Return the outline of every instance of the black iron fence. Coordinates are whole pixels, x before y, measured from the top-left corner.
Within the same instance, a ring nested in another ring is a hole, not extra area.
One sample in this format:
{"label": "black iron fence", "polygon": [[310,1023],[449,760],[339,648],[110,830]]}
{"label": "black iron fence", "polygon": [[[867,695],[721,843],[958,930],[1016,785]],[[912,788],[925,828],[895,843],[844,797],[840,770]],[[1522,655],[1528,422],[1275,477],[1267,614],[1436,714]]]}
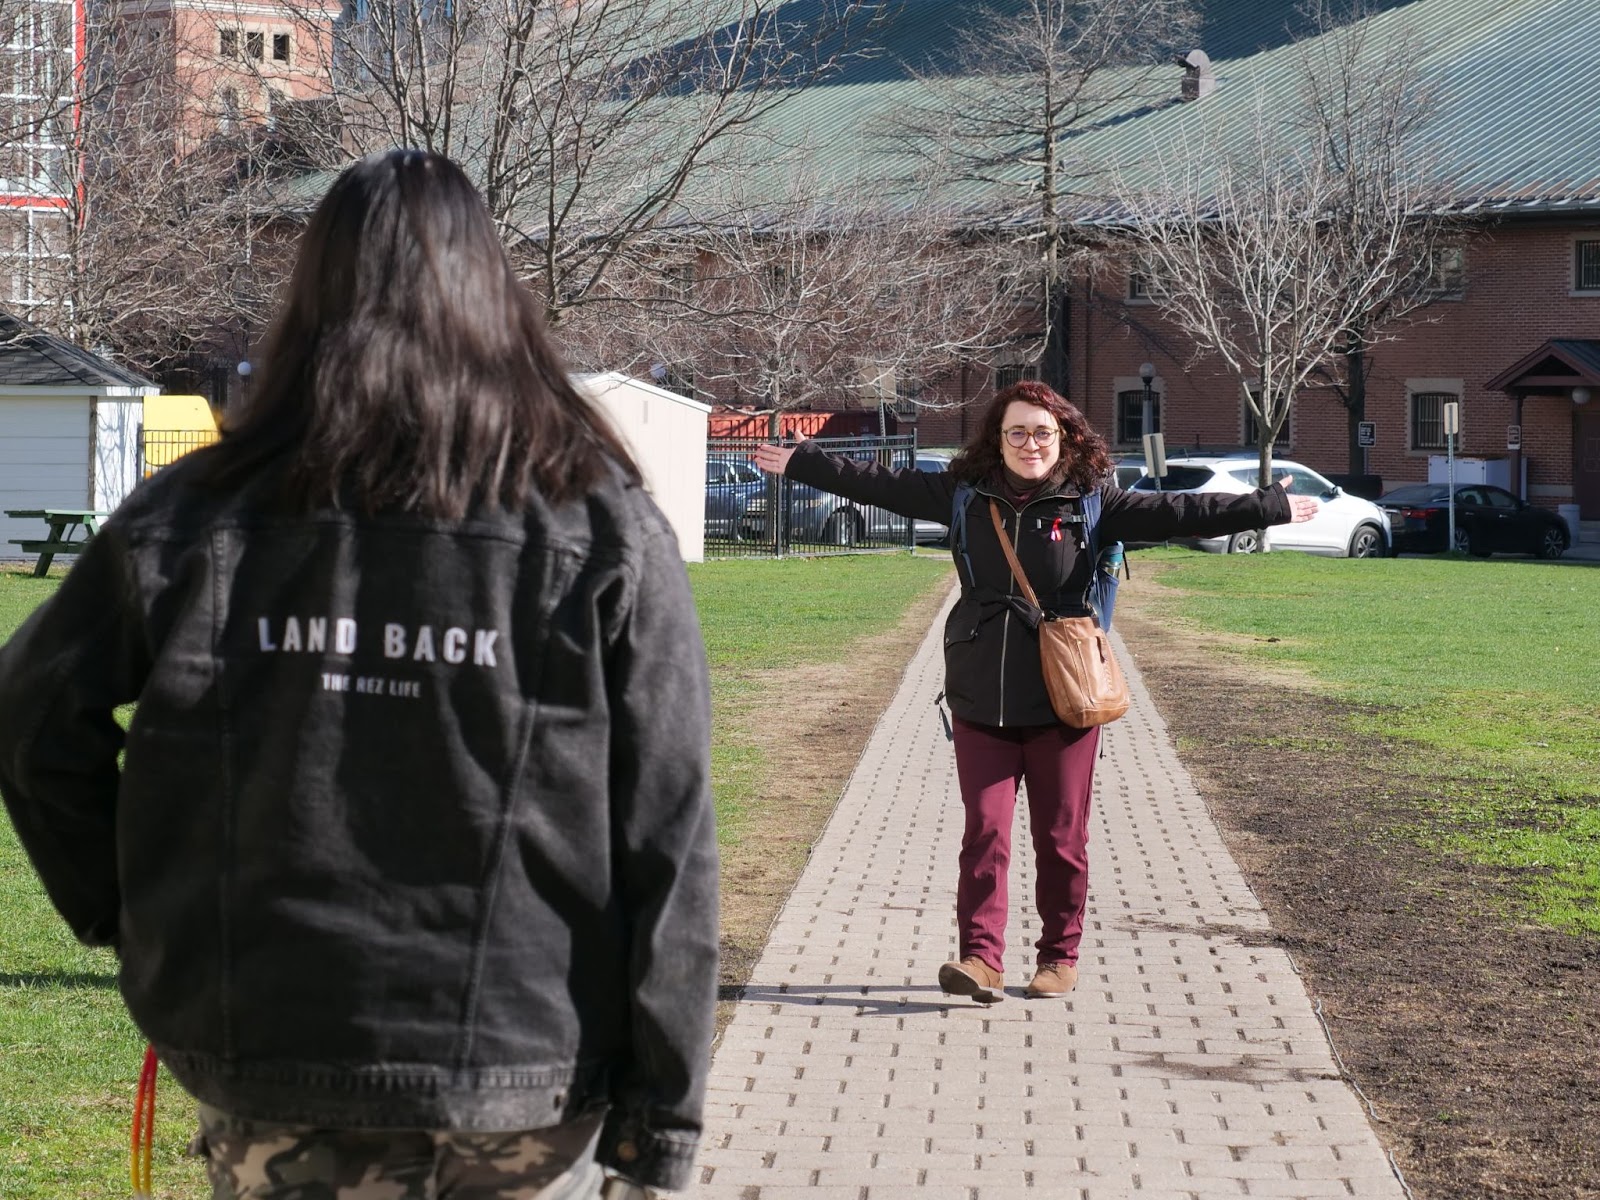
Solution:
{"label": "black iron fence", "polygon": [[[862,505],[784,477],[766,475],[753,465],[754,452],[763,440],[718,438],[708,441],[705,504],[705,555],[707,559],[908,549],[917,541],[943,538],[944,527],[915,521],[876,507]],[[812,439],[819,448],[893,468],[913,467],[918,460],[915,434],[878,437]]]}
{"label": "black iron fence", "polygon": [[219,440],[219,433],[214,429],[172,430],[141,430],[139,442],[139,478],[146,478],[162,467],[170,464],[183,455],[195,449],[214,443]]}

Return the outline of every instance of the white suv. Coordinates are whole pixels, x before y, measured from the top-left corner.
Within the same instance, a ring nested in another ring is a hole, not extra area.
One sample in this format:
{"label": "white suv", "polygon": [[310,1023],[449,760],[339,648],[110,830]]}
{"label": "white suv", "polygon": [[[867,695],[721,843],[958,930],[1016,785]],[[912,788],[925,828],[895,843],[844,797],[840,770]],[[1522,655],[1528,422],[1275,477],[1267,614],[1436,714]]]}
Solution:
{"label": "white suv", "polygon": [[[1305,522],[1272,526],[1265,533],[1268,550],[1290,549],[1331,556],[1381,557],[1392,553],[1392,535],[1388,514],[1374,503],[1347,493],[1311,469],[1292,461],[1273,459],[1272,482],[1292,475],[1291,493],[1317,498],[1320,502],[1316,517]],[[1168,458],[1168,475],[1162,479],[1141,478],[1128,490],[1248,493],[1258,487],[1259,459],[1253,452],[1240,455]],[[1262,550],[1258,531],[1247,531],[1223,537],[1177,540],[1213,552],[1246,553]]]}

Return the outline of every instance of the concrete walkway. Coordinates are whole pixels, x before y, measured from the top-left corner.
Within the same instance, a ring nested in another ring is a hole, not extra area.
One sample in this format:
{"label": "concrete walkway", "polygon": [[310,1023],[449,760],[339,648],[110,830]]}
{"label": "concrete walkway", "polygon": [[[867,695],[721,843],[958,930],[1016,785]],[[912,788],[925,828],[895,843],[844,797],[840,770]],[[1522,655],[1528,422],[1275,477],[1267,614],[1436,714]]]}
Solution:
{"label": "concrete walkway", "polygon": [[1017,806],[1006,1002],[988,1008],[942,995],[934,982],[939,964],[955,956],[954,885],[962,818],[952,752],[932,703],[941,686],[940,619],[929,633],[881,721],[773,934],[714,1059],[698,1196],[707,1200],[943,1200],[1270,1197],[1405,1198],[1356,1094],[1342,1081],[1319,1022],[1286,953],[1260,944],[1269,926],[1181,764],[1136,671],[1129,669],[1134,708],[1109,731],[1098,770],[1090,897],[1077,990],[1065,1001],[1024,1001],[1036,933],[1025,803]]}

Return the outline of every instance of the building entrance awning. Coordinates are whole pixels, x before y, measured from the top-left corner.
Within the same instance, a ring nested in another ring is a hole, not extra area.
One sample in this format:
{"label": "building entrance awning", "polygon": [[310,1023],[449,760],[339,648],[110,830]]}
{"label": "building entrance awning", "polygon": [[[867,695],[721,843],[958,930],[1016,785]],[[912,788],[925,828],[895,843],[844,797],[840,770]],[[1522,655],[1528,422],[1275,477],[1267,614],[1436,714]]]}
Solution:
{"label": "building entrance awning", "polygon": [[1519,397],[1532,394],[1561,395],[1575,388],[1600,389],[1600,339],[1552,339],[1487,382],[1486,388]]}

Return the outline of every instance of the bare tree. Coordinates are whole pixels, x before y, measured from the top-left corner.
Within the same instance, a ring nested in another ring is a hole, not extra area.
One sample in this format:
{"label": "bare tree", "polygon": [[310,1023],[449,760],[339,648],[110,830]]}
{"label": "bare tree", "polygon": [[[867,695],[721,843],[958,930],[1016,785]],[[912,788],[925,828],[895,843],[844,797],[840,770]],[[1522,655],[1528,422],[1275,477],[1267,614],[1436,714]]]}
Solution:
{"label": "bare tree", "polygon": [[[1249,103],[1224,110],[1222,123],[1209,118],[1205,103],[1169,137],[1151,139],[1138,148],[1151,174],[1121,186],[1126,251],[1161,285],[1151,293],[1161,312],[1205,351],[1217,354],[1234,374],[1259,430],[1260,470],[1268,478],[1273,450],[1298,392],[1356,339],[1363,349],[1383,335],[1374,314],[1395,314],[1413,302],[1425,264],[1418,246],[1435,183],[1408,150],[1409,123],[1397,119],[1410,86],[1407,76],[1388,73],[1383,56],[1347,58],[1334,45],[1306,54],[1302,92],[1287,109],[1282,96],[1258,90]],[[1345,71],[1350,83],[1338,84],[1330,66]],[[1329,123],[1336,110],[1347,110],[1339,123]]]}
{"label": "bare tree", "polygon": [[[726,227],[703,227],[651,266],[653,277],[625,286],[617,304],[594,305],[564,331],[579,356],[616,365],[645,362],[667,366],[675,377],[691,376],[700,393],[767,409],[776,436],[781,411],[844,400],[870,405],[902,398],[936,404],[927,388],[968,359],[986,357],[1016,338],[1030,262],[1002,239],[961,237],[932,207],[910,205],[868,180],[831,189],[846,198],[831,198],[802,170],[793,176],[782,201],[766,200],[761,221]],[[756,201],[735,197],[740,210],[756,211]]]}
{"label": "bare tree", "polygon": [[970,25],[951,62],[931,65],[919,76],[927,98],[885,135],[931,162],[951,185],[980,184],[987,198],[980,220],[989,227],[1013,231],[1035,251],[1043,301],[1044,374],[1053,387],[1066,391],[1066,352],[1063,319],[1068,280],[1090,245],[1075,238],[1070,214],[1076,200],[1106,186],[1105,164],[1099,158],[1077,153],[1073,140],[1098,124],[1139,106],[1172,99],[1164,75],[1148,69],[1177,50],[1190,50],[1197,22],[1192,0],[1026,0],[1005,11],[988,11]]}
{"label": "bare tree", "polygon": [[[1293,115],[1304,136],[1324,143],[1338,184],[1324,218],[1327,246],[1339,259],[1352,321],[1342,332],[1335,362],[1326,372],[1347,414],[1349,472],[1364,473],[1365,459],[1358,428],[1364,420],[1371,347],[1399,335],[1405,319],[1460,286],[1460,225],[1445,214],[1448,176],[1440,155],[1425,144],[1422,131],[1432,105],[1420,65],[1426,48],[1407,29],[1378,28],[1360,4],[1340,11],[1320,0],[1311,12],[1322,35],[1301,44],[1300,64],[1304,82],[1302,109]],[[1368,286],[1375,271],[1388,275],[1387,286]]]}
{"label": "bare tree", "polygon": [[[178,66],[185,51],[172,24],[141,12],[130,17],[93,5],[85,17],[86,61],[75,63],[70,20],[58,27],[59,44],[26,46],[15,28],[6,50],[16,78],[33,80],[34,95],[10,98],[8,156],[15,188],[37,198],[33,203],[8,207],[0,216],[6,307],[35,325],[155,374],[203,348],[220,321],[234,327],[261,316],[271,285],[252,250],[253,235],[266,216],[252,222],[244,194],[245,135],[196,137],[196,99]],[[26,0],[15,9],[35,36],[53,27],[50,10],[69,8],[49,0]]]}
{"label": "bare tree", "polygon": [[715,201],[715,189],[695,192],[698,177],[758,157],[750,148],[769,113],[850,55],[849,35],[872,21],[878,5],[860,0],[833,0],[810,7],[804,24],[789,16],[779,0],[670,4],[642,0],[359,0],[346,17],[330,27],[320,0],[286,0],[308,46],[322,47],[337,119],[326,122],[321,157],[331,164],[357,154],[404,144],[444,153],[462,163],[485,196],[506,242],[541,295],[552,321],[613,290],[601,286],[609,272],[638,252],[653,258],[660,230],[682,218],[680,203],[693,194],[699,217]]}

